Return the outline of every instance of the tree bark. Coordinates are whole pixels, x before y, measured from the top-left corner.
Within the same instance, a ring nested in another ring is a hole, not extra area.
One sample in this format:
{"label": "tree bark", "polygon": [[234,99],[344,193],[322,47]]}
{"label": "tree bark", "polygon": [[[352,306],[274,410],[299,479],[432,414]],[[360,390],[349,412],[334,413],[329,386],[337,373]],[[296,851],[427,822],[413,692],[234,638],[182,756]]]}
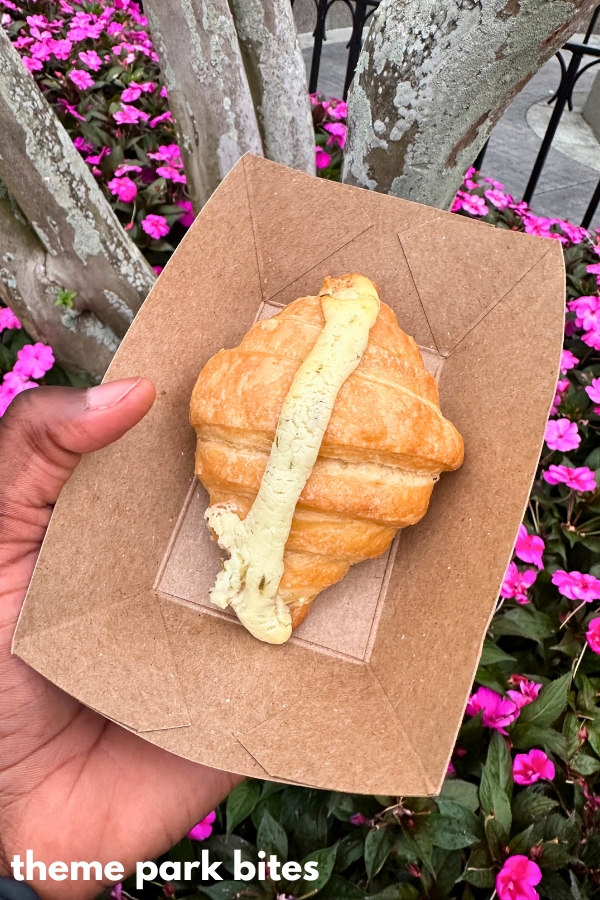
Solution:
{"label": "tree bark", "polygon": [[91,312],[118,337],[122,337],[155,280],[154,274],[141,253],[126,234],[68,135],[23,64],[4,31],[0,27],[0,176],[34,230],[45,252],[45,274],[49,281],[77,294],[74,304],[75,313]]}
{"label": "tree bark", "polygon": [[595,0],[391,0],[382,0],[365,41],[349,96],[349,127],[343,174],[344,182],[447,209],[461,183],[465,171],[472,163],[508,104],[540,67],[560,48],[597,4]]}
{"label": "tree bark", "polygon": [[80,313],[75,309],[56,305],[58,287],[62,287],[69,277],[67,272],[59,276],[60,258],[55,261],[53,279],[47,273],[49,255],[5,185],[0,181],[0,299],[13,310],[32,337],[50,343],[58,362],[72,371],[88,373],[95,380],[100,380],[107,368],[120,341],[109,327],[102,324],[95,314],[87,310]]}
{"label": "tree bark", "polygon": [[295,24],[289,0],[231,0],[231,7],[262,136],[265,156],[269,159],[315,175],[315,150],[314,133],[304,60],[298,44]]}
{"label": "tree bark", "polygon": [[263,156],[262,143],[251,94],[230,9],[226,0],[144,0],[144,10],[149,22],[155,49],[160,59],[169,94],[169,98],[186,173],[189,191],[195,211],[199,211],[231,168],[246,151]]}

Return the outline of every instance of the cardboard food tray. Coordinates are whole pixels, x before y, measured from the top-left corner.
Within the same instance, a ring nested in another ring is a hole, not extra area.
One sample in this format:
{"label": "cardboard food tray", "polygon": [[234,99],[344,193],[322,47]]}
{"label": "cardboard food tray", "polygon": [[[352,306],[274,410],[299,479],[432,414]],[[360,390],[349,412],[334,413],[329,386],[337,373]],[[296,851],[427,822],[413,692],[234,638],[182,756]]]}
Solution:
{"label": "cardboard food tray", "polygon": [[[438,210],[308,176],[252,156],[245,156],[228,175],[186,236],[142,308],[109,369],[107,380],[144,373],[156,384],[157,400],[148,416],[118,443],[83,460],[58,501],[15,635],[14,651],[39,672],[87,705],[169,751],[212,766],[252,776],[344,791],[388,795],[432,795],[440,790],[482,646],[533,479],[557,379],[564,319],[564,272],[561,246],[555,242],[495,228]],[[467,457],[460,471],[442,475],[423,522],[402,532],[386,557],[354,566],[344,580],[318,597],[307,620],[284,647],[256,641],[232,616],[207,604],[221,556],[202,519],[207,497],[194,477],[195,435],[188,421],[189,398],[199,370],[219,348],[236,346],[257,317],[270,315],[297,297],[318,292],[324,277],[357,270],[374,280],[405,331],[414,336],[440,386],[442,410],[464,436]]]}

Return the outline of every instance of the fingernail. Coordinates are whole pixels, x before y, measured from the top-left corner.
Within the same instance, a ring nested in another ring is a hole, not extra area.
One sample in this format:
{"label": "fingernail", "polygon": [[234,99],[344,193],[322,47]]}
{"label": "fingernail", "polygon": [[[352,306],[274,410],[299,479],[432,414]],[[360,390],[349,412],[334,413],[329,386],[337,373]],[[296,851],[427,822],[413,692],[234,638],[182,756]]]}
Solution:
{"label": "fingernail", "polygon": [[103,409],[116,405],[140,383],[141,377],[121,379],[103,384],[88,389],[86,405],[86,409]]}

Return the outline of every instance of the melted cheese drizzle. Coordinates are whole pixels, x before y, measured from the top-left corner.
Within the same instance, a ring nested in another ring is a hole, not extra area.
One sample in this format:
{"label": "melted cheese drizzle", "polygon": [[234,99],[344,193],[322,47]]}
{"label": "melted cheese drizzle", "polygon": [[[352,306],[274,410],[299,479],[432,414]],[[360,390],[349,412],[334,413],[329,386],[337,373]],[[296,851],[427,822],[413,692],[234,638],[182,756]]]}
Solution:
{"label": "melted cheese drizzle", "polygon": [[209,507],[204,516],[217,536],[219,546],[230,553],[211,591],[211,602],[224,610],[230,604],[243,625],[258,639],[273,644],[281,644],[288,640],[292,631],[290,611],[277,592],[284,569],[283,556],[297,502],[313,469],[339,390],[358,365],[367,346],[370,329],[375,322],[379,309],[379,299],[373,284],[365,278],[354,276],[354,287],[345,287],[346,278],[331,280],[330,284],[339,284],[343,289],[321,295],[325,324],[313,348],[297,371],[282,408],[268,462],[254,504],[244,520],[240,520],[233,506],[225,504]]}

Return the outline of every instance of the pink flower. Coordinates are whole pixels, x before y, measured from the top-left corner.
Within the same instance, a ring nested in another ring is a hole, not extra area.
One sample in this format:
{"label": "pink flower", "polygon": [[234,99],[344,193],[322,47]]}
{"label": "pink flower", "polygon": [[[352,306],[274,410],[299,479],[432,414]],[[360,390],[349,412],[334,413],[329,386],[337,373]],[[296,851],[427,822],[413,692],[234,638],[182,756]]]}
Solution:
{"label": "pink flower", "polygon": [[331,156],[325,151],[320,147],[315,147],[315,160],[317,169],[321,169],[326,168],[330,164],[331,160]]}
{"label": "pink flower", "polygon": [[581,439],[576,424],[565,418],[549,421],[546,428],[545,439],[547,445],[550,450],[568,451],[574,449],[579,446]]}
{"label": "pink flower", "polygon": [[88,153],[95,149],[92,143],[81,136],[76,136],[73,141],[75,148],[81,153]]}
{"label": "pink flower", "polygon": [[110,155],[110,148],[106,146],[101,148],[100,154],[92,155],[85,157],[85,162],[92,165],[99,165],[104,157],[106,155]]}
{"label": "pink flower", "polygon": [[166,87],[167,86],[162,86],[160,92],[160,96],[165,99],[168,99],[168,91]]}
{"label": "pink flower", "polygon": [[528,212],[529,208],[527,203],[523,201],[518,202],[509,204],[509,208],[516,212],[518,215],[523,216]]}
{"label": "pink flower", "polygon": [[563,394],[567,391],[570,385],[569,378],[559,380],[557,384],[556,392],[553,403],[550,413],[551,416],[556,415],[558,411],[558,407],[561,403],[563,398]]}
{"label": "pink flower", "polygon": [[510,698],[504,698],[495,691],[486,687],[479,687],[477,691],[470,697],[465,710],[466,716],[475,716],[478,712],[483,711],[482,722],[484,726],[497,730],[502,734],[507,734],[505,727],[515,721],[519,714],[517,706]]}
{"label": "pink flower", "polygon": [[28,69],[30,73],[43,69],[43,63],[38,59],[31,57],[24,56],[22,59],[24,66]]}
{"label": "pink flower", "polygon": [[345,145],[347,129],[345,124],[339,122],[334,123],[330,123],[323,125],[324,129],[330,133],[331,137],[327,139],[327,145],[335,146],[336,145],[343,149]]}
{"label": "pink flower", "polygon": [[548,470],[542,473],[542,476],[546,482],[552,485],[563,483],[572,490],[580,492],[595,491],[596,487],[595,476],[593,471],[587,467],[582,467],[574,468],[562,465],[551,465]]}
{"label": "pink flower", "polygon": [[582,296],[568,303],[568,308],[576,314],[575,323],[576,327],[588,330],[597,328],[600,323],[600,298],[592,295]]}
{"label": "pink flower", "polygon": [[513,675],[509,680],[510,683],[516,686],[519,690],[511,690],[507,691],[507,695],[514,702],[516,707],[519,709],[535,700],[540,692],[542,684],[529,680],[525,677],[520,675]]}
{"label": "pink flower", "polygon": [[466,196],[464,192],[459,190],[456,195],[453,201],[450,211],[454,213],[460,211],[463,207],[463,197]]}
{"label": "pink flower", "polygon": [[496,877],[496,890],[500,900],[539,900],[539,895],[534,886],[541,882],[542,875],[540,867],[534,862],[523,855],[515,855],[507,858],[502,868]]}
{"label": "pink flower", "polygon": [[188,833],[188,837],[194,840],[201,841],[207,839],[211,834],[213,829],[212,826],[216,818],[216,814],[213,810],[202,820],[193,827]]}
{"label": "pink flower", "polygon": [[48,43],[52,53],[58,60],[67,60],[72,50],[72,43],[69,39],[57,40],[51,39]]}
{"label": "pink flower", "polygon": [[552,582],[558,589],[561,594],[571,600],[576,600],[590,602],[600,598],[600,580],[588,574],[584,574],[577,571],[573,571],[569,573],[563,570],[557,570],[552,576]]}
{"label": "pink flower", "polygon": [[147,155],[149,159],[157,160],[178,168],[182,167],[182,163],[180,154],[180,150],[177,144],[172,144],[168,145],[164,145],[159,147],[156,152],[148,152]]}
{"label": "pink flower", "polygon": [[358,812],[350,816],[349,820],[352,825],[358,826],[362,826],[366,824],[368,820],[362,813]]}
{"label": "pink flower", "polygon": [[97,71],[101,68],[102,60],[96,51],[91,50],[89,51],[83,51],[78,54],[79,59],[93,71]]}
{"label": "pink flower", "polygon": [[586,387],[585,390],[591,400],[595,403],[600,403],[600,378],[593,378],[591,385]]}
{"label": "pink flower", "polygon": [[491,189],[484,192],[487,199],[496,207],[501,210],[506,208],[512,200],[511,196],[498,189]]}
{"label": "pink flower", "polygon": [[466,195],[462,201],[462,208],[471,215],[478,216],[485,216],[489,211],[487,206],[482,198],[476,195]]}
{"label": "pink flower", "polygon": [[446,775],[452,777],[456,775],[456,770],[454,765],[452,761],[451,760],[448,764]]}
{"label": "pink flower", "polygon": [[0,416],[4,415],[13,398],[23,391],[33,388],[40,387],[37,383],[27,380],[27,377],[19,374],[14,371],[5,374],[2,384],[0,384]]}
{"label": "pink flower", "polygon": [[518,558],[524,562],[536,565],[538,569],[543,569],[543,564],[542,555],[544,551],[545,547],[544,541],[537,535],[529,535],[525,526],[522,524],[519,528],[515,545],[515,553]]}
{"label": "pink flower", "polygon": [[152,119],[149,124],[151,128],[155,128],[159,124],[162,122],[173,122],[171,111],[168,111]]}
{"label": "pink flower", "polygon": [[[113,114],[113,117],[118,124],[134,124],[141,120],[147,121],[149,117],[147,113],[135,107],[122,104],[122,110],[118,111]],[[152,123],[150,123],[152,128]]]}
{"label": "pink flower", "polygon": [[584,240],[590,238],[587,229],[574,225],[567,221],[559,221],[559,224],[563,232],[569,239],[574,244],[580,243]]}
{"label": "pink flower", "polygon": [[41,378],[51,369],[54,364],[54,357],[52,349],[47,345],[40,342],[33,344],[27,344],[17,352],[17,360],[12,370],[25,378],[33,378],[37,379]]}
{"label": "pink flower", "polygon": [[106,32],[110,37],[123,31],[123,24],[118,22],[111,22],[106,28]]}
{"label": "pink flower", "polygon": [[586,269],[588,273],[593,274],[597,276],[600,275],[600,263],[596,264],[592,264],[587,266]]}
{"label": "pink flower", "polygon": [[159,275],[160,275],[164,268],[163,266],[157,265],[153,265],[152,268],[158,276]]}
{"label": "pink flower", "polygon": [[568,350],[563,350],[561,356],[560,372],[565,373],[579,364],[579,360],[573,353]]}
{"label": "pink flower", "polygon": [[[347,106],[346,102],[340,99],[331,97],[329,101],[323,101],[323,107],[332,118],[338,119],[347,118]],[[319,101],[317,99],[313,101],[313,105],[316,105]],[[313,97],[317,98],[318,94],[311,95],[311,102]]]}
{"label": "pink flower", "polygon": [[586,640],[589,646],[595,653],[600,654],[600,618],[595,618],[590,621],[586,635]]}
{"label": "pink flower", "polygon": [[20,321],[10,308],[6,307],[2,307],[0,310],[0,333],[5,329],[19,329],[22,327]]}
{"label": "pink flower", "polygon": [[596,326],[591,330],[584,333],[581,338],[584,343],[596,350],[600,352],[600,327]]}
{"label": "pink flower", "polygon": [[94,82],[88,71],[75,69],[68,73],[69,79],[81,90],[85,90],[94,86]]}
{"label": "pink flower", "polygon": [[110,894],[110,900],[122,900],[123,892],[122,883],[117,883],[113,888]]}
{"label": "pink flower", "polygon": [[141,225],[143,231],[153,238],[157,240],[169,233],[170,228],[164,216],[153,214],[149,214],[142,220]]}
{"label": "pink flower", "polygon": [[185,228],[190,227],[193,223],[195,219],[193,208],[191,201],[184,200],[177,203],[177,205],[183,208],[185,212],[178,220]]}
{"label": "pink flower", "polygon": [[136,197],[138,190],[136,185],[129,177],[116,177],[108,182],[108,188],[111,193],[117,195],[120,201],[127,203],[131,202]]}
{"label": "pink flower", "polygon": [[86,121],[86,117],[80,114],[74,106],[70,104],[63,98],[58,98],[57,103],[61,105],[72,115],[77,119],[81,121]]}
{"label": "pink flower", "polygon": [[515,782],[522,785],[529,785],[534,783],[541,779],[546,780],[552,780],[555,775],[555,767],[546,754],[546,753],[538,749],[532,749],[528,753],[516,754],[513,764],[513,777]]}
{"label": "pink flower", "polygon": [[509,565],[502,584],[500,592],[501,596],[507,599],[514,597],[518,603],[523,605],[529,602],[527,591],[535,581],[537,577],[537,571],[530,569],[520,572],[513,561]]}
{"label": "pink flower", "polygon": [[142,172],[142,167],[138,165],[134,164],[125,163],[116,169],[114,173],[116,177],[120,177],[132,171],[138,172]]}
{"label": "pink flower", "polygon": [[156,171],[158,175],[175,183],[181,183],[185,184],[187,180],[185,175],[173,167],[171,166],[159,166]]}
{"label": "pink flower", "polygon": [[121,97],[122,101],[128,102],[132,102],[136,100],[145,92],[150,92],[154,90],[156,86],[154,82],[147,82],[139,84],[134,81],[131,81],[128,87],[122,92]]}

